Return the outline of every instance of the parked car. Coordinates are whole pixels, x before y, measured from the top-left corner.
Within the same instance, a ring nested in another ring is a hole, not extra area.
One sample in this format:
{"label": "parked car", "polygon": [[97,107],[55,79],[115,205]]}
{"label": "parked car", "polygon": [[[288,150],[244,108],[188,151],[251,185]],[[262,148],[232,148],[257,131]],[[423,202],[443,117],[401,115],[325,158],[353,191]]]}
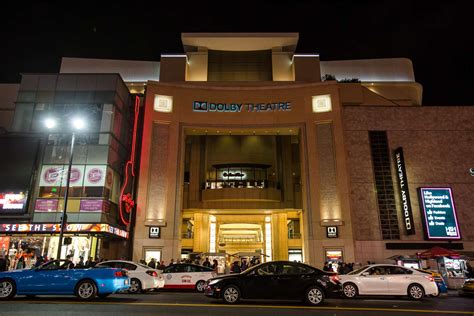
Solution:
{"label": "parked car", "polygon": [[164,268],[163,273],[165,280],[165,284],[164,288],[173,289],[194,289],[200,292],[204,292],[205,286],[206,281],[216,276],[216,274],[213,269],[206,267],[193,264],[175,264]]}
{"label": "parked car", "polygon": [[396,265],[391,265],[380,264],[365,266],[346,275],[341,275],[341,281],[343,284],[343,295],[348,298],[353,298],[360,295],[386,295],[407,296],[414,300],[421,300],[426,295],[438,295],[438,289],[434,277],[430,274],[403,267]]}
{"label": "parked car", "polygon": [[134,294],[140,293],[143,291],[147,291],[156,289],[163,288],[165,284],[164,278],[160,271],[139,263],[135,263],[131,261],[115,260],[101,262],[95,266],[98,267],[103,267],[118,268],[127,270],[130,278],[130,287],[128,290],[129,293]]}
{"label": "parked car", "polygon": [[474,279],[466,279],[461,289],[459,289],[459,294],[462,296],[473,296],[474,298]]}
{"label": "parked car", "polygon": [[206,285],[205,296],[223,299],[225,303],[233,304],[237,303],[240,299],[272,299],[295,300],[303,300],[312,305],[318,305],[324,302],[325,297],[340,296],[342,288],[338,275],[333,272],[325,272],[305,264],[286,261],[274,261],[256,265],[241,273],[214,278],[208,281]]}
{"label": "parked car", "polygon": [[37,267],[30,269],[17,270],[0,273],[0,299],[5,300],[13,298],[16,295],[25,295],[29,296],[42,295],[75,295],[80,299],[85,300],[89,300],[93,299],[97,296],[103,298],[113,293],[128,289],[130,281],[126,270],[120,269],[68,269],[70,261],[62,260],[54,260],[43,264]]}
{"label": "parked car", "polygon": [[415,271],[416,270],[423,273],[429,274],[433,276],[438,288],[438,294],[432,296],[436,297],[440,295],[442,293],[448,293],[448,289],[446,284],[443,279],[440,273],[434,271],[421,269],[416,269],[415,267]]}

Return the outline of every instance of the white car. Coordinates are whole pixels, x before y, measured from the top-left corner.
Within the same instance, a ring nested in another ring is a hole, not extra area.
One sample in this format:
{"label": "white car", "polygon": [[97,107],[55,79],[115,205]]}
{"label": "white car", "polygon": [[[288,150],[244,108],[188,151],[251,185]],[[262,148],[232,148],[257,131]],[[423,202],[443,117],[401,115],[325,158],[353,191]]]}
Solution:
{"label": "white car", "polygon": [[165,284],[164,288],[175,289],[195,289],[199,292],[204,292],[205,286],[206,281],[217,276],[213,269],[206,267],[193,264],[175,264],[164,268],[163,273],[165,280]]}
{"label": "white car", "polygon": [[145,265],[139,263],[135,263],[131,261],[113,260],[101,262],[95,266],[99,267],[101,266],[103,267],[120,268],[128,270],[128,274],[130,279],[130,287],[128,291],[129,293],[134,294],[144,291],[156,289],[163,288],[165,284],[165,280],[159,270],[151,268]]}
{"label": "white car", "polygon": [[433,276],[408,268],[402,267],[397,265],[381,264],[366,266],[351,272],[346,275],[340,275],[344,296],[348,298],[353,298],[359,295],[386,295],[407,296],[412,299],[416,300],[420,300],[426,295],[437,295],[438,289]]}

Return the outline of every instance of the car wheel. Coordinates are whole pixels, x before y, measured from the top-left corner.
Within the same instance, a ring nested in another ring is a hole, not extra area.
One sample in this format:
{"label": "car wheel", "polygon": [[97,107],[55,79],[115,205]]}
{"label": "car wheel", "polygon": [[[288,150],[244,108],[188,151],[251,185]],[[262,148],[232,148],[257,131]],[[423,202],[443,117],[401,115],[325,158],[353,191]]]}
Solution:
{"label": "car wheel", "polygon": [[410,299],[415,300],[419,300],[423,299],[424,295],[424,290],[422,286],[418,284],[413,284],[408,287],[408,295]]}
{"label": "car wheel", "polygon": [[201,293],[204,292],[205,288],[205,284],[206,282],[202,280],[201,280],[196,283],[195,287],[197,291],[197,292]]}
{"label": "car wheel", "polygon": [[11,280],[7,279],[2,279],[4,280],[0,280],[0,300],[7,300],[13,298],[16,294],[16,287],[15,283]]}
{"label": "car wheel", "polygon": [[75,295],[80,299],[83,300],[91,300],[95,298],[97,294],[97,288],[95,284],[92,280],[86,280],[79,282],[79,283],[76,287]]}
{"label": "car wheel", "polygon": [[130,282],[130,287],[128,290],[129,293],[132,294],[137,294],[141,293],[142,289],[142,287],[141,283],[138,279],[132,278]]}
{"label": "car wheel", "polygon": [[356,297],[358,294],[358,289],[356,285],[352,283],[348,283],[343,285],[343,293],[344,297],[351,299]]}
{"label": "car wheel", "polygon": [[222,297],[224,301],[225,302],[229,304],[233,304],[237,303],[240,299],[241,296],[240,291],[238,287],[234,285],[228,285],[222,292]]}
{"label": "car wheel", "polygon": [[111,293],[108,293],[104,294],[98,294],[98,297],[101,298],[105,298],[109,296],[110,294]]}
{"label": "car wheel", "polygon": [[306,290],[305,301],[309,304],[314,306],[319,305],[324,302],[324,293],[319,287],[315,286],[312,286]]}

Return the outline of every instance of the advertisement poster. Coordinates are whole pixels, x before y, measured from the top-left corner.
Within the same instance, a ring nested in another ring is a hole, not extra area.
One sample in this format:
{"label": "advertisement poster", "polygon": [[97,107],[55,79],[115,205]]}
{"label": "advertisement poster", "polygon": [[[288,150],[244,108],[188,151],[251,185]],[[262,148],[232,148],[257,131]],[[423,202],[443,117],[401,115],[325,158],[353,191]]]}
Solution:
{"label": "advertisement poster", "polygon": [[35,205],[35,212],[55,212],[58,210],[58,206],[59,202],[58,199],[37,199]]}
{"label": "advertisement poster", "polygon": [[0,214],[13,213],[22,213],[25,211],[27,200],[27,194],[24,192],[0,192]]}
{"label": "advertisement poster", "polygon": [[110,205],[108,201],[102,200],[92,199],[88,199],[90,200],[81,200],[80,203],[80,212],[108,212],[110,209]]}
{"label": "advertisement poster", "polygon": [[461,239],[455,206],[453,200],[451,188],[419,188],[420,205],[424,220],[424,224],[427,239],[440,240],[440,239],[449,240],[454,240]]}
{"label": "advertisement poster", "polygon": [[[45,187],[66,186],[67,182],[67,178],[68,166],[62,165],[43,165],[42,168],[40,182],[40,186]],[[79,187],[83,185],[84,172],[85,166],[83,165],[73,165],[71,170],[70,183],[70,187]]]}
{"label": "advertisement poster", "polygon": [[84,186],[87,187],[94,186],[101,187],[105,186],[105,181],[106,177],[107,167],[106,165],[87,165],[85,169]]}

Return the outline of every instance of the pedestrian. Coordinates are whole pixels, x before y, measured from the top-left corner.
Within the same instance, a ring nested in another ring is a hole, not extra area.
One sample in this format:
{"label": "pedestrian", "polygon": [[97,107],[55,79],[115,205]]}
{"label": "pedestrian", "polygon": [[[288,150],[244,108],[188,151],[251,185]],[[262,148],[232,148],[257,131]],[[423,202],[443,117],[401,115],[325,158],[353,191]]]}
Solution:
{"label": "pedestrian", "polygon": [[152,258],[148,264],[149,267],[153,269],[156,269],[156,262],[155,258]]}
{"label": "pedestrian", "polygon": [[42,256],[38,256],[34,265],[34,267],[37,267],[44,263],[44,260]]}
{"label": "pedestrian", "polygon": [[169,265],[167,266],[171,266],[174,265],[174,261],[175,260],[171,259]]}
{"label": "pedestrian", "polygon": [[63,269],[74,269],[74,264],[71,259],[72,257],[71,255],[67,255],[66,258],[65,262],[62,264],[60,268]]}
{"label": "pedestrian", "polygon": [[0,271],[2,272],[7,270],[7,260],[3,257],[4,258],[0,258]]}
{"label": "pedestrian", "polygon": [[25,257],[21,256],[18,261],[16,267],[16,269],[24,269],[25,267],[25,263],[24,258]]}
{"label": "pedestrian", "polygon": [[89,257],[85,264],[85,268],[93,268],[91,267],[95,266],[95,264],[93,258],[94,257]]}
{"label": "pedestrian", "polygon": [[328,262],[325,262],[323,269],[323,271],[329,271],[327,272],[331,271],[331,268]]}
{"label": "pedestrian", "polygon": [[211,267],[214,271],[215,272],[217,273],[218,271],[218,263],[217,259],[214,259],[213,261],[213,265],[212,263]]}
{"label": "pedestrian", "polygon": [[211,264],[208,257],[206,257],[206,258],[202,265],[205,267],[210,267],[211,265]]}
{"label": "pedestrian", "polygon": [[239,265],[239,262],[238,261],[234,261],[234,262],[231,267],[230,272],[231,273],[241,273],[241,269]]}
{"label": "pedestrian", "polygon": [[164,260],[162,260],[157,268],[159,270],[164,270],[166,267]]}
{"label": "pedestrian", "polygon": [[242,260],[242,263],[240,267],[241,269],[241,271],[245,271],[248,267],[246,260],[244,260],[246,259]]}
{"label": "pedestrian", "polygon": [[80,259],[76,266],[74,267],[77,269],[84,269],[85,267],[84,258],[81,256],[79,257]]}

